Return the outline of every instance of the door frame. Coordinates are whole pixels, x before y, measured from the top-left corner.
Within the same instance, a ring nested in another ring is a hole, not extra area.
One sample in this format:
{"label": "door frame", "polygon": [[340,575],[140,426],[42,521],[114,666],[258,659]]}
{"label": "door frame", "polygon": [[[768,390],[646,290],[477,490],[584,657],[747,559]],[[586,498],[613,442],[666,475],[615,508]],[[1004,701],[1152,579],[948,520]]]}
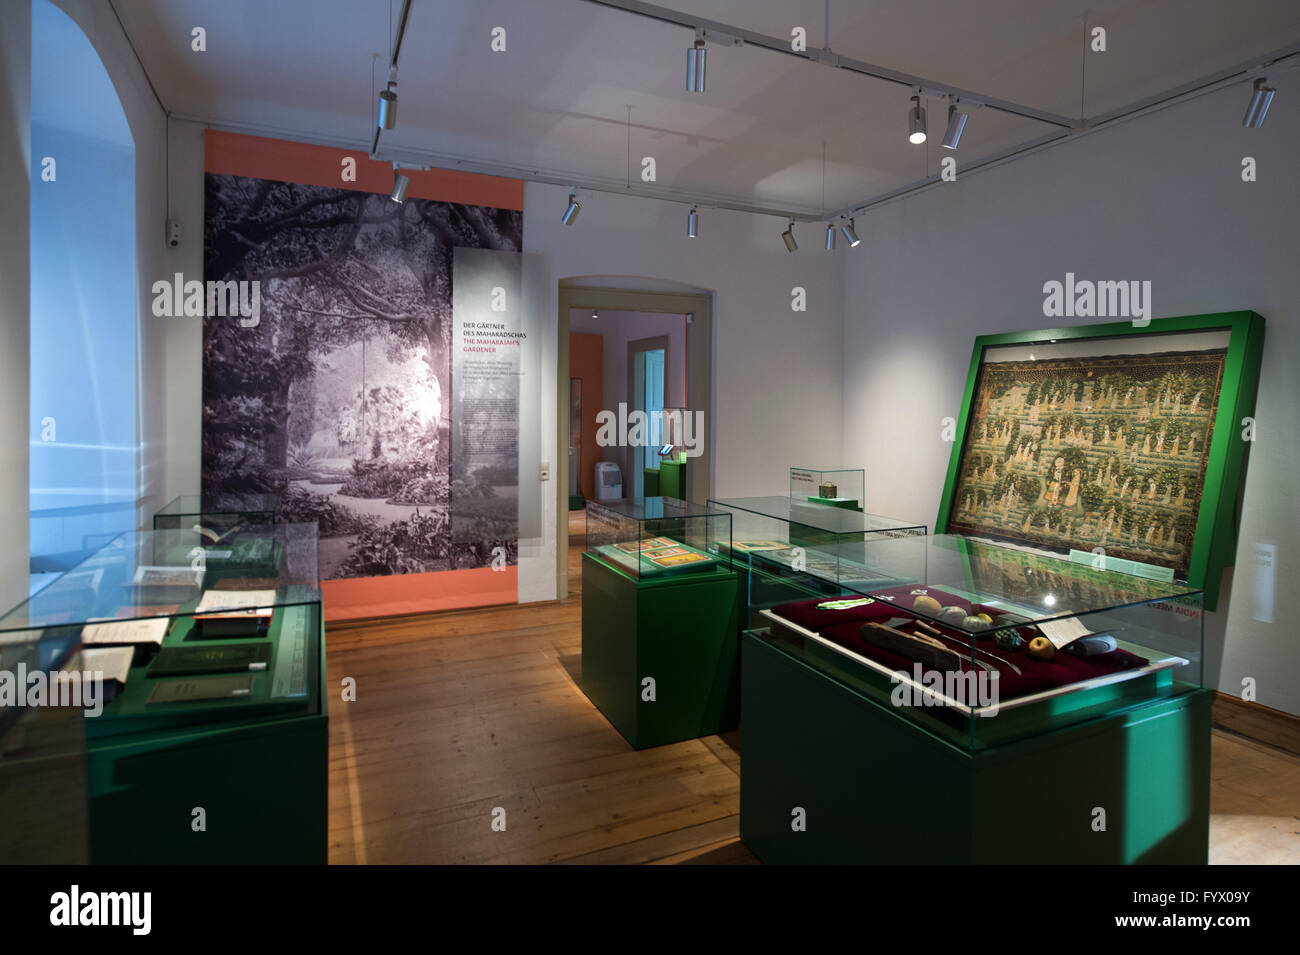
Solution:
{"label": "door frame", "polygon": [[693,466],[687,468],[687,498],[701,504],[712,494],[715,465],[714,443],[710,440],[715,424],[713,374],[713,293],[702,290],[698,292],[670,292],[611,287],[583,286],[580,278],[559,281],[557,333],[557,405],[558,447],[564,452],[557,462],[555,487],[556,517],[556,558],[557,598],[564,599],[568,594],[568,461],[569,429],[568,402],[570,310],[574,308],[617,311],[681,314],[688,316],[687,333],[687,410],[704,412],[705,453],[692,461]]}

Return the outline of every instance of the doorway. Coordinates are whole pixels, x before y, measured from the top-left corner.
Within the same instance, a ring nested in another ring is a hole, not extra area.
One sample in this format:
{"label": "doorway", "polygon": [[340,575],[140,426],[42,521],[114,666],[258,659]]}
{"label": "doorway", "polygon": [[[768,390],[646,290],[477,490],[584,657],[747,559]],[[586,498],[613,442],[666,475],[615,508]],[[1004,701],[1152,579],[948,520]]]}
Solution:
{"label": "doorway", "polygon": [[660,489],[654,486],[654,473],[659,470],[662,429],[659,425],[666,407],[665,396],[668,389],[667,372],[670,340],[663,336],[628,342],[629,375],[628,413],[641,412],[646,422],[654,426],[644,442],[628,449],[630,461],[628,475],[633,499],[660,494]]}
{"label": "doorway", "polygon": [[[712,352],[712,294],[702,290],[647,290],[579,284],[591,279],[560,281],[557,356],[560,406],[571,413],[558,415],[558,447],[566,452],[558,462],[565,473],[557,475],[557,595],[570,594],[570,577],[577,585],[585,525],[583,510],[587,502],[613,493],[610,482],[617,481],[617,498],[626,499],[666,494],[702,504],[711,494],[715,462],[710,438],[713,421]],[[609,411],[620,427],[617,443],[597,443],[597,415]],[[687,413],[697,425],[688,457],[683,446],[681,422]],[[633,441],[631,420],[637,410],[646,430]],[[576,480],[570,478],[570,467],[582,469]],[[670,439],[676,444],[670,452],[662,453]]]}

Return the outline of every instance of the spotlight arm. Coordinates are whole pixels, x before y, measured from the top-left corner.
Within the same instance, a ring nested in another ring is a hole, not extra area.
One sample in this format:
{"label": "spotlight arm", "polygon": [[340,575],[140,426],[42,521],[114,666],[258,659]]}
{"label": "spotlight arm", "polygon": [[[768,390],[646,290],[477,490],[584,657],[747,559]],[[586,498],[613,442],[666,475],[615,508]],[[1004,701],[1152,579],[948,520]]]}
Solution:
{"label": "spotlight arm", "polygon": [[[413,0],[403,0],[397,27],[392,46],[385,90],[392,91],[396,83],[398,62]],[[371,158],[377,158],[380,135],[383,127],[377,125],[373,135],[370,152]]]}
{"label": "spotlight arm", "polygon": [[825,63],[845,70],[921,90],[932,97],[954,95],[965,99],[978,100],[988,107],[1069,130],[1082,127],[1083,121],[1007,100],[1003,100],[874,64],[817,50],[793,51],[788,37],[773,37],[688,14],[642,0],[584,0],[590,3],[703,33],[711,43],[758,46],[773,52],[815,62]]}

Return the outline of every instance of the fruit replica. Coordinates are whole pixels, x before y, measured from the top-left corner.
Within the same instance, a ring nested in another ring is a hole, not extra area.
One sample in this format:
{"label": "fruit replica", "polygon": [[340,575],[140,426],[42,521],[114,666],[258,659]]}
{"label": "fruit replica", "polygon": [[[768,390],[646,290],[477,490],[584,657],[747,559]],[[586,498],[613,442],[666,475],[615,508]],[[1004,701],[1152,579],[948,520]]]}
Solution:
{"label": "fruit replica", "polygon": [[942,619],[946,622],[955,625],[961,625],[967,616],[966,612],[962,607],[954,606],[942,607]]}
{"label": "fruit replica", "polygon": [[1043,660],[1053,660],[1055,653],[1055,649],[1053,645],[1046,637],[1039,636],[1034,638],[1030,641],[1026,650],[1027,654],[1034,659]]}
{"label": "fruit replica", "polygon": [[1017,650],[1021,649],[1025,642],[1021,636],[1013,629],[1005,629],[997,631],[995,635],[996,644],[1000,649],[1009,650]]}
{"label": "fruit replica", "polygon": [[927,595],[920,595],[915,598],[913,602],[913,609],[920,613],[931,616],[939,616],[942,611],[942,606],[936,599]]}

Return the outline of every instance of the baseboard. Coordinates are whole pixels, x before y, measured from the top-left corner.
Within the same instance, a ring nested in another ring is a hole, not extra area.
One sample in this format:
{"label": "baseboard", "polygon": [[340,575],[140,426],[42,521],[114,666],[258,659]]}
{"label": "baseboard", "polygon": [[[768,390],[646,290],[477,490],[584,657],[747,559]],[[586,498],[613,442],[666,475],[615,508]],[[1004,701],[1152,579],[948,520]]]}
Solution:
{"label": "baseboard", "polygon": [[1215,691],[1212,720],[1215,726],[1228,731],[1300,756],[1300,717],[1254,702],[1245,701],[1219,691]]}

